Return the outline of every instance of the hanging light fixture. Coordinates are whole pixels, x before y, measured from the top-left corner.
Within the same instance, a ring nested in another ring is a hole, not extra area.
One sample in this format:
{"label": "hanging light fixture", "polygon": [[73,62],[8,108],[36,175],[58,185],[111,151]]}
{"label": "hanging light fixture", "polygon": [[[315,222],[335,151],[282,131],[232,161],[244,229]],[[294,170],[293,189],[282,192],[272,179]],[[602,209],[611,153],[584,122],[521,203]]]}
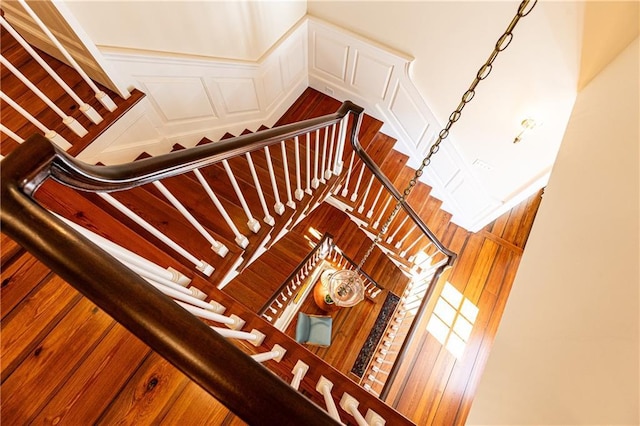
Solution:
{"label": "hanging light fixture", "polygon": [[[492,69],[494,61],[500,52],[506,49],[513,39],[513,31],[520,18],[527,16],[536,5],[537,0],[523,0],[519,5],[517,12],[504,32],[495,45],[494,49],[485,63],[481,66],[469,88],[463,95],[457,107],[451,114],[445,127],[440,131],[436,140],[400,197],[391,213],[372,242],[356,269],[352,270],[347,269],[333,273],[328,280],[329,294],[335,302],[342,297],[345,304],[340,306],[352,306],[364,299],[364,285],[360,277],[360,271],[376,245],[382,240],[382,236],[387,232],[388,228],[422,175],[424,170],[431,162],[431,158],[439,149],[441,142],[448,137],[451,127],[460,119],[463,108],[473,99],[477,85],[489,75]],[[362,289],[362,296],[360,297],[360,289]]]}

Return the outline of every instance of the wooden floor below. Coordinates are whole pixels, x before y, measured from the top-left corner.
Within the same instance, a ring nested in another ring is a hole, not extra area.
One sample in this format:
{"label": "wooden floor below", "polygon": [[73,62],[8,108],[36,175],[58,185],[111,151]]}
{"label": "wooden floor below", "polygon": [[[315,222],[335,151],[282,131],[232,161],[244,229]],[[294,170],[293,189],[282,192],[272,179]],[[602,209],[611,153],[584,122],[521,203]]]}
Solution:
{"label": "wooden floor below", "polygon": [[[127,424],[244,424],[172,366],[159,357],[27,253],[3,236],[2,243],[2,405],[0,416],[6,424],[45,423],[82,424],[123,422]],[[458,361],[427,332],[417,338],[412,352],[389,399],[390,403],[418,424],[448,425],[464,423],[495,335],[540,199],[538,194],[518,206],[478,233],[469,233],[452,224],[448,228],[443,241],[460,254],[449,281],[479,307],[479,314],[463,357]],[[15,286],[17,282],[31,282],[31,286]],[[7,339],[10,334],[19,337]]]}

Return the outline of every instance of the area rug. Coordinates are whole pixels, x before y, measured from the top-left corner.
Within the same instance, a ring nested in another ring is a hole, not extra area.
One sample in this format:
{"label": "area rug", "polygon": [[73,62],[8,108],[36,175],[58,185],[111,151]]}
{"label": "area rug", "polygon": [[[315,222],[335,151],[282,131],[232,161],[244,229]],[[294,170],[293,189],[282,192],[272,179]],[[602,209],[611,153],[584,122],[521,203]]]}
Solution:
{"label": "area rug", "polygon": [[355,374],[359,377],[362,377],[381,339],[389,321],[400,299],[399,296],[389,292],[385,300],[374,325],[371,330],[352,368],[351,372]]}

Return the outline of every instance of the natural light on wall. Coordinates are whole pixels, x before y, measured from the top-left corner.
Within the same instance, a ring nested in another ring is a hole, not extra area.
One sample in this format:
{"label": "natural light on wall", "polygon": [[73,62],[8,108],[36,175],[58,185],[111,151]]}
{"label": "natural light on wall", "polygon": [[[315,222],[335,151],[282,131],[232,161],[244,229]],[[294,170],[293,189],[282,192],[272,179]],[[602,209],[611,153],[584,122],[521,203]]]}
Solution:
{"label": "natural light on wall", "polygon": [[466,344],[468,341],[479,310],[470,300],[466,298],[452,285],[448,282],[446,282],[427,326],[427,330],[450,352],[457,358],[461,360]]}

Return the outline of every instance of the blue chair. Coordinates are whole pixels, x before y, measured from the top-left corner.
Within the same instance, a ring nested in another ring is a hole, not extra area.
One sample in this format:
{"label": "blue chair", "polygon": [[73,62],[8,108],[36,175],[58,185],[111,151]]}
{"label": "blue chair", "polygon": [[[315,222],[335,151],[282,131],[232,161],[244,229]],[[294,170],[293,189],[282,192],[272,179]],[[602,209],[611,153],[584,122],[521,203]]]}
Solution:
{"label": "blue chair", "polygon": [[306,344],[327,347],[331,344],[332,321],[332,317],[328,316],[309,315],[299,312],[296,330],[296,341],[302,344]]}

